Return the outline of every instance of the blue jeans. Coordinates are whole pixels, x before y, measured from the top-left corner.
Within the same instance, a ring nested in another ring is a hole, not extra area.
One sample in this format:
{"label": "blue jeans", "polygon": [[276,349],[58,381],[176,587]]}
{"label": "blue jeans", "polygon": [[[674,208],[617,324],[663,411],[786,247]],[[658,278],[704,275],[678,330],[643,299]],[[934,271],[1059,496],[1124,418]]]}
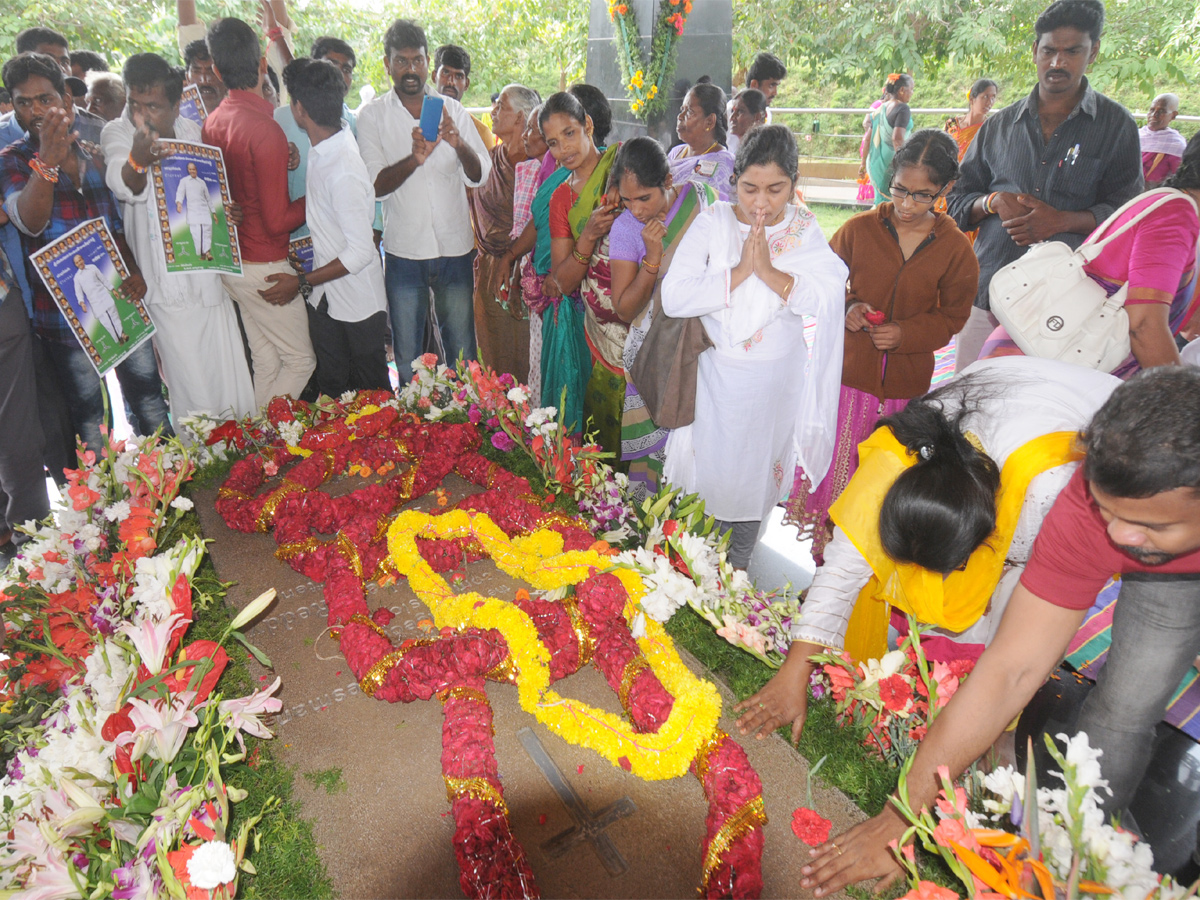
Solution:
{"label": "blue jeans", "polygon": [[[66,396],[73,428],[89,449],[99,453],[104,444],[100,428],[101,424],[112,426],[111,412],[106,421],[104,399],[106,393],[103,382],[98,376],[85,351],[79,345],[46,341],[45,345]],[[147,339],[114,369],[128,408],[132,414],[130,422],[136,434],[148,435],[161,427],[165,435],[173,435],[152,343]]]}
{"label": "blue jeans", "polygon": [[1103,777],[1107,779],[1113,796],[1100,795],[1105,812],[1120,812],[1130,803],[1151,759],[1156,727],[1180,682],[1200,650],[1200,575],[1156,575],[1148,573],[1124,574],[1113,617],[1111,647],[1094,689],[1088,694],[1077,721],[1077,730],[1088,734],[1090,746],[1104,750],[1100,762]]}
{"label": "blue jeans", "polygon": [[411,362],[422,354],[431,289],[434,297],[436,315],[448,364],[454,366],[460,355],[469,361],[476,358],[474,323],[472,265],[475,251],[459,257],[442,257],[425,260],[412,260],[385,253],[385,282],[397,369],[401,387],[412,379]]}

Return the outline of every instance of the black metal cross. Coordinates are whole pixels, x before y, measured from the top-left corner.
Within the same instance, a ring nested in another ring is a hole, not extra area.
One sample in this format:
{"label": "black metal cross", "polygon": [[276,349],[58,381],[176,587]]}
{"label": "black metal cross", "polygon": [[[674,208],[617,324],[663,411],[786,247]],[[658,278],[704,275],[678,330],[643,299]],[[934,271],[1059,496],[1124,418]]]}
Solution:
{"label": "black metal cross", "polygon": [[581,841],[589,842],[610,876],[620,875],[628,869],[628,863],[609,836],[603,832],[608,826],[636,811],[635,803],[626,795],[593,814],[582,798],[568,782],[562,772],[551,758],[535,733],[526,726],[518,732],[518,739],[562,802],[576,824],[543,843],[541,848],[552,858],[560,856]]}

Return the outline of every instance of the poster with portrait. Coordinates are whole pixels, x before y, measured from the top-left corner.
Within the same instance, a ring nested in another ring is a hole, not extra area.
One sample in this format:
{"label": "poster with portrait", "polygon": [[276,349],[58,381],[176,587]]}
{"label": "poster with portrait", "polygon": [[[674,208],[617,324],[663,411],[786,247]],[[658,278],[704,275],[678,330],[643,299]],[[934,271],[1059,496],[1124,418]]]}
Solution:
{"label": "poster with portrait", "polygon": [[288,257],[294,268],[297,264],[307,275],[312,273],[314,261],[314,252],[311,235],[290,241]]}
{"label": "poster with portrait", "polygon": [[179,115],[202,126],[208,114],[207,110],[203,102],[198,86],[194,84],[188,84],[183,87],[179,109]]}
{"label": "poster with portrait", "polygon": [[142,302],[125,299],[119,289],[130,275],[104,218],[97,218],[84,223],[31,255],[30,259],[99,375],[103,376],[124,359],[154,333],[154,326]]}
{"label": "poster with portrait", "polygon": [[225,204],[230,202],[228,182],[222,154],[219,148],[181,140],[165,140],[158,143],[170,154],[150,168],[159,228],[168,274],[208,271],[242,275],[242,265],[236,229],[227,222]]}

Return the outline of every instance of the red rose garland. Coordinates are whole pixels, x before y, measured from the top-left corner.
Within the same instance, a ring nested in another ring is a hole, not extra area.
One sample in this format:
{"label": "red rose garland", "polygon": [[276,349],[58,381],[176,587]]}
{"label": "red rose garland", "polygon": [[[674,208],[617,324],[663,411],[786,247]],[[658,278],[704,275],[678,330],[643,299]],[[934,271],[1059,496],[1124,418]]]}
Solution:
{"label": "red rose garland", "polygon": [[[509,680],[508,646],[498,630],[443,629],[438,638],[405,641],[396,649],[383,630],[393,615],[383,608],[368,616],[364,581],[385,576],[391,568],[386,545],[388,516],[409,501],[436,489],[451,470],[488,490],[464,499],[458,506],[485,513],[509,536],[547,526],[563,534],[565,549],[585,549],[595,539],[577,520],[543,509],[530,494],[529,484],[476,453],[481,440],[473,426],[423,422],[386,407],[362,416],[354,413],[387,397],[364,394],[334,417],[318,422],[301,436],[299,448],[312,453],[290,468],[279,486],[255,497],[269,475],[294,455],[279,443],[235,464],[219,493],[217,509],[232,529],[274,531],[280,558],[315,581],[324,581],[328,615],[343,653],[366,694],[395,703],[440,696],[444,703],[442,771],[456,824],[454,844],[466,896],[537,897],[537,887],[523,851],[510,830],[491,737],[491,709],[483,689],[485,679]],[[617,577],[596,574],[576,587],[576,598],[558,603],[533,599],[522,589],[513,602],[530,617],[549,655],[552,680],[572,674],[593,657],[638,731],[654,732],[669,715],[674,701],[648,666],[622,615],[627,596]],[[762,811],[761,784],[740,746],[718,730],[691,763],[709,801],[703,882],[705,896],[758,897],[761,891]],[[335,499],[316,490],[336,473],[355,467],[383,469],[409,460],[408,471]],[[418,550],[436,571],[447,571],[484,554],[474,542],[418,540]],[[277,428],[309,408],[278,398],[267,413]],[[320,541],[317,534],[337,534],[332,541]]]}

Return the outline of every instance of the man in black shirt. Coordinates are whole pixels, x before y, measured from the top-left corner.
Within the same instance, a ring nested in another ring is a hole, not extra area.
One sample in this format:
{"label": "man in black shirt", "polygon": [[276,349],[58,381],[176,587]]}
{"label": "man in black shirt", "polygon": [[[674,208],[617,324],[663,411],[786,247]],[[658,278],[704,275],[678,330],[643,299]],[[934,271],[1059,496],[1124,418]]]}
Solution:
{"label": "man in black shirt", "polygon": [[976,359],[987,336],[998,323],[990,314],[988,290],[993,273],[1022,255],[1030,244],[1054,239],[1077,247],[1085,236],[1143,188],[1137,127],[1126,109],[1091,88],[1084,73],[1097,56],[1104,20],[1104,8],[1100,0],[1057,0],[1036,20],[1033,50],[1039,82],[1029,95],[986,120],[963,160],[961,176],[948,198],[948,210],[963,230],[978,228],[975,248],[980,265],[979,288],[971,318],[957,338],[957,369],[961,369]]}

